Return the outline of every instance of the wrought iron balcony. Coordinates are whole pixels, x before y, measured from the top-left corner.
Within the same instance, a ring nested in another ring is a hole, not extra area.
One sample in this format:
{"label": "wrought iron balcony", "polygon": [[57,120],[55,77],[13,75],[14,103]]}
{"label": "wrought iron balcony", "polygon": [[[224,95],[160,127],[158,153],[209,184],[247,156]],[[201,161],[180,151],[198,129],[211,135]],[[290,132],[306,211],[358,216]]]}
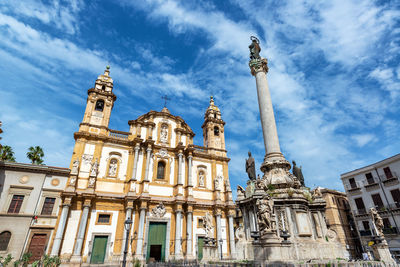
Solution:
{"label": "wrought iron balcony", "polygon": [[366,188],[371,187],[377,185],[378,185],[378,179],[375,177],[373,177],[373,179],[364,180],[363,183],[365,188],[366,186]]}
{"label": "wrought iron balcony", "polygon": [[356,183],[349,184],[345,184],[345,187],[348,192],[359,190],[361,189],[360,183],[358,182],[354,182]]}
{"label": "wrought iron balcony", "polygon": [[358,209],[355,211],[355,215],[367,215],[368,213],[366,209]]}
{"label": "wrought iron balcony", "polygon": [[385,235],[390,234],[398,234],[398,232],[397,227],[392,227],[388,228],[383,228],[383,232]]}
{"label": "wrought iron balcony", "polygon": [[372,234],[371,230],[360,230],[359,233],[360,231],[360,236],[371,236]]}
{"label": "wrought iron balcony", "polygon": [[391,172],[392,176],[390,177],[385,176],[387,175],[382,175],[383,181],[381,182],[386,183],[393,181],[395,181],[399,179],[396,172],[393,171]]}

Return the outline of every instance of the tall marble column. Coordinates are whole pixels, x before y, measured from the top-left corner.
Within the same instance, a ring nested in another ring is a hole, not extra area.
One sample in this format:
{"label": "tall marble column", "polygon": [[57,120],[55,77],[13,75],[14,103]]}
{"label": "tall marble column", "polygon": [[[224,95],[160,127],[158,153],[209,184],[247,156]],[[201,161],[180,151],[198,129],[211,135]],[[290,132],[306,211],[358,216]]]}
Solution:
{"label": "tall marble column", "polygon": [[87,225],[88,216],[90,207],[90,204],[91,200],[89,199],[85,199],[83,206],[83,210],[79,226],[78,231],[78,233],[75,245],[73,256],[76,257],[80,257],[81,255],[82,247]]}
{"label": "tall marble column", "polygon": [[64,200],[64,202],[62,205],[62,210],[58,226],[51,253],[51,256],[58,256],[62,239],[64,232],[68,216],[69,208],[71,206],[70,199],[68,201]]}
{"label": "tall marble column", "polygon": [[148,177],[149,171],[150,160],[151,152],[152,151],[151,147],[148,147],[146,151],[147,152],[146,156],[146,160],[145,175],[144,181],[149,181]]}
{"label": "tall marble column", "polygon": [[193,216],[193,212],[191,207],[189,208],[188,206],[187,217],[187,249],[186,254],[188,258],[192,257],[192,245],[193,247],[192,240],[192,230],[193,226],[192,224]]}
{"label": "tall marble column", "polygon": [[193,186],[192,177],[192,158],[193,158],[190,154],[188,157],[188,186]]}
{"label": "tall marble column", "polygon": [[182,168],[183,154],[180,152],[178,155],[178,183],[176,184],[181,185],[183,184],[182,173]]}
{"label": "tall marble column", "polygon": [[143,257],[142,253],[143,245],[143,240],[144,226],[146,213],[147,203],[143,203],[142,201],[142,204],[140,208],[139,223],[138,236],[136,248],[136,257],[140,259],[144,258]]}
{"label": "tall marble column", "polygon": [[133,169],[132,180],[137,180],[137,168],[139,156],[139,152],[140,148],[139,144],[137,144],[134,149],[135,153],[134,151],[134,160]]}
{"label": "tall marble column", "polygon": [[250,57],[249,66],[251,70],[251,74],[255,76],[261,122],[266,153],[265,156],[264,161],[261,166],[261,169],[264,173],[263,179],[265,187],[270,184],[272,184],[277,187],[291,187],[294,183],[293,177],[289,173],[291,166],[281,153],[272,103],[266,75],[268,71],[267,59],[260,57],[259,52],[261,51],[258,40],[257,38],[252,38],[252,43],[250,47],[251,56]]}
{"label": "tall marble column", "polygon": [[217,237],[217,242],[218,256],[222,258],[222,245],[221,241],[222,237],[221,230],[221,214],[219,211],[216,215],[216,219]]}
{"label": "tall marble column", "polygon": [[181,208],[178,207],[175,212],[176,216],[176,220],[175,225],[176,226],[175,231],[175,250],[174,255],[175,253],[175,258],[180,258],[182,254],[181,251],[181,220],[182,212]]}
{"label": "tall marble column", "polygon": [[233,218],[234,215],[231,213],[229,213],[228,218],[229,233],[230,249],[231,258],[235,259],[236,257],[235,240],[234,235]]}

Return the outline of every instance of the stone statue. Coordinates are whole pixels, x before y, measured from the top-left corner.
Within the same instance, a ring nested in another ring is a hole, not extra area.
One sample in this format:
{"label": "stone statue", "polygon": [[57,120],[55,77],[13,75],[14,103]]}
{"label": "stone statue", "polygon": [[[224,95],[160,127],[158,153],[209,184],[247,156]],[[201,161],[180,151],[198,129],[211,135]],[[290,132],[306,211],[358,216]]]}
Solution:
{"label": "stone statue", "polygon": [[372,219],[374,223],[377,233],[377,235],[382,237],[384,236],[383,231],[384,225],[383,221],[381,217],[375,208],[371,208],[370,210]]}
{"label": "stone statue", "polygon": [[164,206],[162,202],[160,204],[153,208],[151,214],[152,216],[160,218],[164,216],[166,212],[165,206]]}
{"label": "stone statue", "polygon": [[227,192],[231,191],[230,187],[230,183],[229,179],[226,179],[225,182],[225,191]]}
{"label": "stone statue", "polygon": [[88,188],[89,187],[90,188],[94,188],[95,180],[95,178],[94,177],[90,177],[89,180]]}
{"label": "stone statue", "polygon": [[167,142],[168,134],[168,127],[167,125],[163,124],[161,128],[160,136],[160,140],[162,143],[166,143]]}
{"label": "stone statue", "polygon": [[249,46],[250,52],[250,59],[259,59],[261,58],[259,54],[261,50],[261,49],[259,45],[259,41],[257,37],[252,36],[249,38],[253,41],[252,42]]}
{"label": "stone statue", "polygon": [[199,185],[200,187],[204,187],[205,183],[204,185],[204,177],[205,179],[204,174],[204,173],[205,172],[201,171],[199,173]]}
{"label": "stone statue", "polygon": [[76,159],[73,163],[72,169],[71,170],[71,174],[78,174],[79,163],[80,163],[78,159]]}
{"label": "stone statue", "polygon": [[321,191],[320,187],[316,187],[313,191],[312,196],[313,199],[320,198],[322,198],[323,197]]}
{"label": "stone statue", "polygon": [[207,212],[203,218],[203,226],[205,230],[207,239],[208,238],[213,238],[213,228],[214,230],[213,223],[213,219],[211,215]]}
{"label": "stone statue", "polygon": [[248,153],[249,157],[246,161],[246,171],[250,180],[255,180],[256,178],[255,163],[254,159],[251,155],[251,154],[250,150]]}
{"label": "stone statue", "polygon": [[116,159],[112,159],[110,162],[109,167],[109,171],[108,175],[110,176],[114,176],[113,177],[117,175],[117,170],[118,164]]}
{"label": "stone statue", "polygon": [[295,161],[294,160],[292,161],[293,165],[292,172],[294,176],[296,176],[299,180],[301,184],[301,186],[305,186],[304,178],[302,173],[302,169],[301,165],[299,169],[299,166],[298,168]]}
{"label": "stone statue", "polygon": [[244,188],[238,185],[237,188],[237,198],[244,198],[245,194],[245,190],[243,189]]}
{"label": "stone statue", "polygon": [[261,234],[265,234],[266,232],[270,232],[272,229],[272,214],[271,199],[267,194],[262,200],[258,199],[256,203],[257,209],[257,215]]}
{"label": "stone statue", "polygon": [[76,180],[76,176],[72,176],[70,180],[70,181],[69,185],[74,186],[75,186]]}
{"label": "stone statue", "polygon": [[90,176],[96,177],[97,176],[98,168],[98,162],[96,158],[96,161],[93,163],[91,167]]}
{"label": "stone statue", "polygon": [[218,175],[214,181],[215,190],[221,190],[221,185],[223,178],[221,175]]}

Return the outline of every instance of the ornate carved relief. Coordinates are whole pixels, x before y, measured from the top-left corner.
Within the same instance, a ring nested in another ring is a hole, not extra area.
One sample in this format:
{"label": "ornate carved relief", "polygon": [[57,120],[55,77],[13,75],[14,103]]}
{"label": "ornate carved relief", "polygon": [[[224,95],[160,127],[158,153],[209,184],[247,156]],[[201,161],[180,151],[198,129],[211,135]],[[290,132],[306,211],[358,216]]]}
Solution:
{"label": "ornate carved relief", "polygon": [[78,159],[76,159],[73,163],[73,165],[71,171],[71,175],[77,175],[78,173],[79,165],[80,163]]}
{"label": "ornate carved relief", "polygon": [[202,216],[203,222],[203,226],[206,233],[206,237],[211,238],[215,237],[214,236],[214,232],[213,219],[211,215],[207,212],[203,218]]}
{"label": "ornate carved relief", "polygon": [[166,212],[165,206],[164,206],[162,202],[161,203],[157,205],[157,206],[153,208],[151,212],[151,216],[160,218],[164,216]]}

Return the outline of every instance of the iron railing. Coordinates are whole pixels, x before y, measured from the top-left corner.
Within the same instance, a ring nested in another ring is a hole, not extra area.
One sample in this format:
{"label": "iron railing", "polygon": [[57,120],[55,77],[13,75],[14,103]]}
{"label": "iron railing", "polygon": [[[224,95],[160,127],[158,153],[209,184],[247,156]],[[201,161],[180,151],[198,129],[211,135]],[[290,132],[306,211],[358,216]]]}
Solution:
{"label": "iron railing", "polygon": [[130,132],[125,132],[114,130],[109,130],[109,136],[112,137],[118,138],[121,139],[128,139],[129,133]]}

